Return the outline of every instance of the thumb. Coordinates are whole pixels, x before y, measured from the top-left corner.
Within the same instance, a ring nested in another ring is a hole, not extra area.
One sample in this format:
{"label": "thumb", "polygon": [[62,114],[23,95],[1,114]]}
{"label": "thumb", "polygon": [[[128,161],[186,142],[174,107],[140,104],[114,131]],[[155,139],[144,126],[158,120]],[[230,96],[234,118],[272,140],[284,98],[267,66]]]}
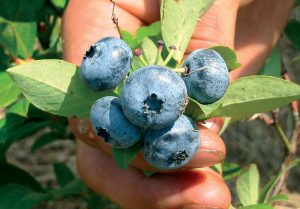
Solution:
{"label": "thumb", "polygon": [[231,47],[235,46],[234,45],[234,37],[236,21],[237,12],[239,5],[239,0],[215,0],[213,4],[210,8],[201,18],[198,23],[195,31],[190,42],[186,52],[189,53],[199,48],[206,48],[215,45],[223,45]]}

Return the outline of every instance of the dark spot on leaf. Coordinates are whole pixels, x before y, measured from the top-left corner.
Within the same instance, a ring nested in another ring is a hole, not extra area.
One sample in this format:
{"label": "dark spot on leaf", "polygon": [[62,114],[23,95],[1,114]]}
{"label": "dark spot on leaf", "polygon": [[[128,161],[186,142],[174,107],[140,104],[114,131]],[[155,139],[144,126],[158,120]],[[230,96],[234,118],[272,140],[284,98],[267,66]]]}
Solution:
{"label": "dark spot on leaf", "polygon": [[97,135],[103,138],[105,142],[109,142],[111,139],[110,135],[109,134],[106,129],[105,129],[101,127],[96,127],[97,133]]}
{"label": "dark spot on leaf", "polygon": [[171,154],[168,159],[167,162],[170,166],[172,164],[179,165],[183,162],[181,161],[183,161],[187,159],[189,155],[187,153],[185,150],[179,150],[178,152],[174,153]]}
{"label": "dark spot on leaf", "polygon": [[147,97],[147,98],[144,102],[144,106],[143,108],[145,109],[144,113],[156,114],[161,112],[163,101],[159,99],[158,99],[156,94],[152,93],[151,95]]}

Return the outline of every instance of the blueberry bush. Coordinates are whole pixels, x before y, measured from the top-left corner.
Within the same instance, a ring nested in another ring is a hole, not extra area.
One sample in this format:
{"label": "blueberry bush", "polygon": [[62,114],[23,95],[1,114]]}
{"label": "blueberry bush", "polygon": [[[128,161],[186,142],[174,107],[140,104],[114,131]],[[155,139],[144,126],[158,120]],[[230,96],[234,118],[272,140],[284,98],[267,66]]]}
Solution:
{"label": "blueberry bush", "polygon": [[[241,78],[229,83],[229,71],[238,69],[240,65],[233,50],[225,46],[218,46],[194,51],[184,60],[184,53],[199,18],[212,4],[213,0],[199,1],[183,1],[165,0],[161,7],[161,20],[146,27],[138,29],[135,36],[123,30],[113,21],[119,29],[121,39],[117,38],[104,38],[89,48],[80,67],[62,60],[61,17],[68,0],[39,0],[33,1],[3,0],[0,10],[0,107],[1,111],[0,124],[0,209],[29,209],[50,201],[73,200],[84,202],[89,209],[104,208],[118,208],[114,204],[90,191],[71,169],[63,162],[53,162],[53,168],[56,179],[56,185],[44,185],[26,171],[8,161],[7,152],[13,144],[31,137],[36,138],[31,149],[32,153],[56,141],[68,140],[75,143],[74,137],[68,126],[67,118],[74,117],[91,120],[96,133],[113,146],[113,154],[115,161],[122,169],[126,169],[140,150],[146,159],[151,164],[161,169],[171,169],[181,167],[192,158],[199,146],[199,133],[195,126],[195,122],[200,122],[213,117],[224,117],[226,121],[220,135],[231,122],[249,117],[255,114],[268,112],[267,116],[276,129],[286,149],[286,157],[279,172],[264,185],[260,185],[260,175],[256,164],[243,167],[227,161],[213,166],[216,171],[222,174],[225,180],[234,181],[238,201],[232,204],[231,208],[257,209],[270,209],[279,200],[287,200],[287,196],[279,194],[287,179],[289,170],[298,165],[300,161],[296,156],[300,123],[297,100],[300,96],[300,86],[290,81],[288,74],[283,69],[279,51],[276,47],[258,75]],[[277,109],[289,105],[293,111],[294,135],[288,138],[277,119]],[[285,36],[296,49],[300,51],[300,22],[292,18],[285,27]],[[290,60],[291,63],[299,63],[300,59],[298,55]],[[104,63],[100,71],[97,66],[99,62]],[[151,178],[152,173],[145,171],[145,175]],[[178,27],[186,32],[181,34]],[[166,141],[166,136],[173,138]],[[118,122],[123,125],[112,125]],[[174,133],[180,131],[180,135]]]}

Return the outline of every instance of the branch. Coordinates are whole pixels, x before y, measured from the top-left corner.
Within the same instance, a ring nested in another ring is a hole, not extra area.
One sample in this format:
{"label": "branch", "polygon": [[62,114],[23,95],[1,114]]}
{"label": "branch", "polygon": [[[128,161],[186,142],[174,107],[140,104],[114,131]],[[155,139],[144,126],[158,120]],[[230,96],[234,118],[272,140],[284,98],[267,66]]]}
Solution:
{"label": "branch", "polygon": [[[274,189],[272,193],[272,196],[278,195],[282,190],[285,187],[286,181],[288,177],[290,169],[290,167],[295,158],[296,154],[298,150],[298,146],[300,143],[300,121],[299,114],[298,101],[294,100],[291,104],[291,108],[293,112],[294,118],[295,127],[294,128],[293,134],[290,140],[287,138],[281,127],[278,122],[275,123],[275,126],[279,134],[284,142],[290,153],[286,156],[284,161],[281,166],[281,173],[283,173]],[[283,76],[286,80],[291,81],[289,76],[287,72],[283,72]],[[280,128],[276,127],[276,123],[280,126],[278,127]],[[288,145],[287,147],[287,143],[288,141]],[[276,121],[278,120],[273,120]]]}
{"label": "branch", "polygon": [[112,12],[112,16],[111,18],[114,24],[115,24],[119,34],[120,38],[123,39],[122,34],[120,29],[119,24],[118,18],[115,13],[115,9],[116,3],[115,4],[114,0],[109,0],[111,1],[113,5]]}

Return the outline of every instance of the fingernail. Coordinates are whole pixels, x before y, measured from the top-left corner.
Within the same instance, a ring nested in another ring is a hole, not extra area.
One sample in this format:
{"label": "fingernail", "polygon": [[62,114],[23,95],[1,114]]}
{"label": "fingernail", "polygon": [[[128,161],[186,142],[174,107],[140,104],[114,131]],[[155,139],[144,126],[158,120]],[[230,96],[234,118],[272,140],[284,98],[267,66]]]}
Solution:
{"label": "fingernail", "polygon": [[205,121],[205,123],[203,123],[203,127],[204,126],[208,128],[211,128],[215,123],[210,121]]}
{"label": "fingernail", "polygon": [[214,207],[205,206],[194,204],[191,205],[187,205],[181,208],[184,209],[220,209],[222,208]]}

